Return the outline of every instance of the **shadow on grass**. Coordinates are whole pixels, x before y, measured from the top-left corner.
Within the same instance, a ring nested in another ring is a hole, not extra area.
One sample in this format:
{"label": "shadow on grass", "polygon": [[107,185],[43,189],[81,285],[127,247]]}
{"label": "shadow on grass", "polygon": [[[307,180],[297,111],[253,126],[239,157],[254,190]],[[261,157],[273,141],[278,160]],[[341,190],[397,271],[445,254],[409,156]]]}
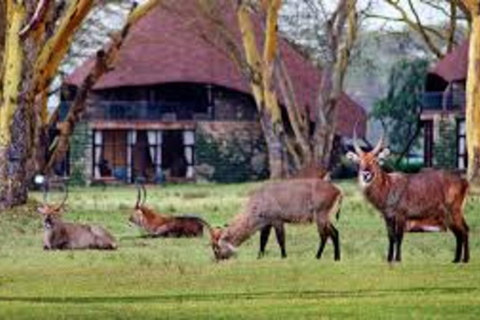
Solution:
{"label": "shadow on grass", "polygon": [[471,293],[480,290],[474,287],[460,287],[456,288],[446,287],[414,287],[416,288],[385,290],[365,290],[343,291],[314,290],[308,291],[267,291],[255,293],[218,293],[196,294],[159,295],[119,296],[76,297],[10,297],[6,296],[0,297],[0,302],[13,302],[59,304],[73,304],[138,303],[175,302],[200,301],[221,301],[244,300],[275,299],[316,299],[320,298],[324,299],[333,298],[358,298],[387,297],[393,294],[398,294],[421,293],[427,295],[452,294]]}

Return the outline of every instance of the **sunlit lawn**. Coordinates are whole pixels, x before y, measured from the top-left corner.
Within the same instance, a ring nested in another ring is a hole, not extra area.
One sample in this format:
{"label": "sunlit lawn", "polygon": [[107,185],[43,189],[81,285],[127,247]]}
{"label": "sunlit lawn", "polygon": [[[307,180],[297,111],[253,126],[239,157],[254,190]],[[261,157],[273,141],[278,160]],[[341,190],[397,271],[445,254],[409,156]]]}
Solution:
{"label": "sunlit lawn", "polygon": [[[388,266],[384,258],[387,243],[382,218],[364,200],[353,183],[339,183],[345,194],[344,206],[337,225],[341,236],[342,262],[333,262],[333,250],[329,244],[322,260],[313,259],[319,242],[314,225],[287,226],[287,245],[288,259],[282,260],[273,237],[270,242],[268,256],[257,261],[258,234],[241,247],[237,259],[214,264],[207,237],[196,239],[141,239],[139,230],[127,224],[128,212],[135,202],[135,188],[121,187],[71,189],[65,219],[103,225],[116,235],[120,248],[115,252],[43,252],[42,247],[42,229],[40,217],[31,209],[29,215],[22,211],[0,214],[0,319],[306,319],[339,318],[388,319],[392,318],[453,319],[478,318],[480,314],[480,220],[478,199],[470,198],[467,208],[467,219],[471,227],[472,262],[467,265],[456,265],[449,263],[453,259],[454,239],[450,233],[428,234],[407,234],[404,245],[404,260],[401,265]],[[197,185],[149,187],[148,204],[165,213],[195,213],[203,216],[214,225],[223,225],[241,209],[249,194],[258,184]],[[31,198],[40,199],[41,194],[33,194]],[[52,194],[54,200],[61,196]]]}

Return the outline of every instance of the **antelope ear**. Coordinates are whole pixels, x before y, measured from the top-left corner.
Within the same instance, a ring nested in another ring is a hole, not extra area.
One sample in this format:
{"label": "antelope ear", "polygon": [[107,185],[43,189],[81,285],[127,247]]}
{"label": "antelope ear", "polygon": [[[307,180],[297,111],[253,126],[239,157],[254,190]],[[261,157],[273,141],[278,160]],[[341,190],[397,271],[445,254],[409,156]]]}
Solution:
{"label": "antelope ear", "polygon": [[387,148],[385,148],[379,153],[378,158],[378,159],[383,160],[387,158],[390,154],[390,150]]}
{"label": "antelope ear", "polygon": [[39,206],[36,211],[38,214],[42,214],[42,215],[46,214],[45,207],[43,206]]}
{"label": "antelope ear", "polygon": [[353,162],[355,163],[359,163],[360,161],[360,160],[359,156],[355,153],[351,151],[348,151],[346,155],[347,159],[348,159]]}

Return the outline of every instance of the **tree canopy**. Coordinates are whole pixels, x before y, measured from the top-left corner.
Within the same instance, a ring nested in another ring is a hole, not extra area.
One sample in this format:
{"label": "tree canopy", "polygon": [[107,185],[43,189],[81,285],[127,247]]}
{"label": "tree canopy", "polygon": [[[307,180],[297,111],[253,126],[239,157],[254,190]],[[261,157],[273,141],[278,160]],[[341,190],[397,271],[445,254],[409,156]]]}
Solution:
{"label": "tree canopy", "polygon": [[420,94],[424,89],[425,79],[429,62],[424,59],[417,59],[415,60],[402,60],[395,65],[390,72],[388,84],[389,86],[386,96],[379,100],[375,103],[371,114],[373,118],[381,121],[383,126],[386,130],[389,140],[390,146],[394,152],[403,153],[412,143],[411,141],[418,135],[419,127],[419,119],[421,100]]}

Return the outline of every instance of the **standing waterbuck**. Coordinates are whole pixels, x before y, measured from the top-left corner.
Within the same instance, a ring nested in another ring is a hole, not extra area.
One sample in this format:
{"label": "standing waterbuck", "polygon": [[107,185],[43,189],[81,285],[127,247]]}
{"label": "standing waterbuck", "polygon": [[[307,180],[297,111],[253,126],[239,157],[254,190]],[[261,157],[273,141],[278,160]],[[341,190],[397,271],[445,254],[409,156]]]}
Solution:
{"label": "standing waterbuck", "polygon": [[[358,146],[355,129],[353,144],[355,152],[347,152],[347,157],[359,165],[358,176],[358,182],[366,198],[375,208],[381,212],[385,221],[389,242],[387,261],[401,261],[401,248],[403,237],[405,231],[418,231],[441,230],[447,228],[452,231],[456,239],[456,250],[453,262],[469,262],[469,229],[464,216],[464,206],[469,187],[468,182],[457,174],[441,170],[428,169],[416,174],[388,173],[384,172],[379,164],[379,160],[388,156],[389,150],[383,147],[383,135],[373,150],[369,152],[365,152]],[[424,226],[419,230],[417,226]]]}
{"label": "standing waterbuck", "polygon": [[212,247],[217,260],[229,258],[235,254],[236,248],[256,232],[267,226],[279,227],[286,223],[316,223],[320,237],[320,243],[316,257],[320,260],[327,240],[331,237],[334,248],[334,260],[340,260],[340,254],[339,233],[331,222],[331,218],[339,212],[342,198],[340,190],[329,182],[319,179],[296,179],[269,183],[261,187],[251,195],[243,213],[237,215],[232,222],[224,230],[217,230],[213,237]]}
{"label": "standing waterbuck", "polygon": [[61,250],[84,249],[90,249],[113,250],[117,248],[114,237],[108,231],[101,227],[75,223],[63,222],[61,218],[65,203],[68,197],[68,189],[65,184],[65,195],[62,202],[56,206],[46,203],[47,193],[46,188],[44,195],[44,203],[38,208],[38,212],[43,215],[43,225],[44,231],[43,244],[44,250]]}

